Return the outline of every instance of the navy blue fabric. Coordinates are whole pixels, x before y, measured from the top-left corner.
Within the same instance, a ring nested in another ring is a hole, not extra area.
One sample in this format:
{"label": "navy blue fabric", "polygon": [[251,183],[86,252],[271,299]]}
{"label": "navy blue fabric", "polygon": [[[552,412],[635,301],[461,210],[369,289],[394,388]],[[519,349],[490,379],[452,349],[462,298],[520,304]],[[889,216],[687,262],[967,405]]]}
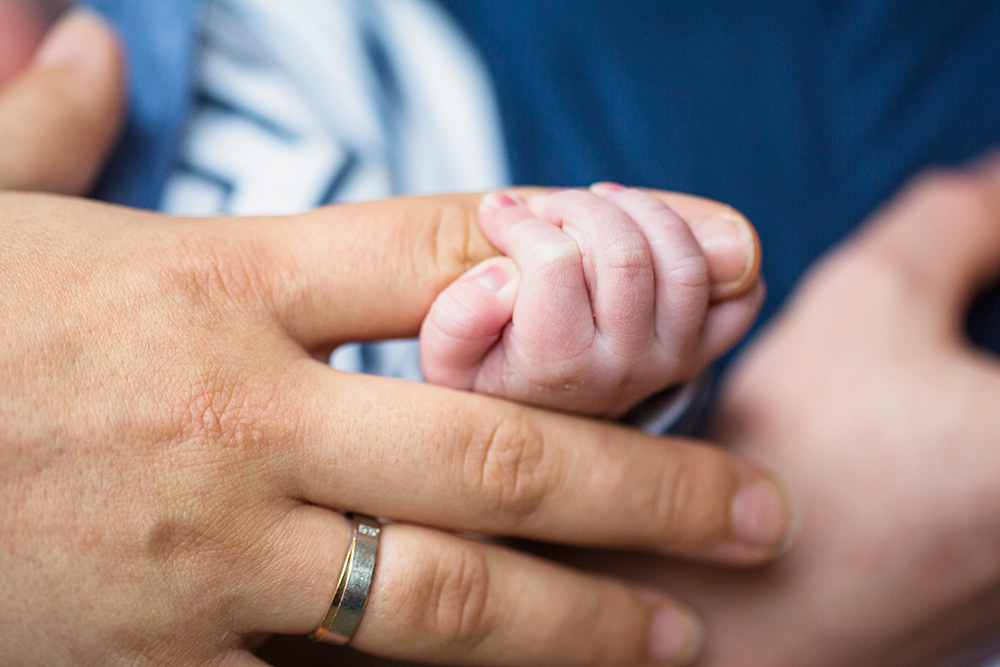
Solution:
{"label": "navy blue fabric", "polygon": [[[507,0],[443,0],[487,58],[499,92],[515,179],[521,183],[582,185],[601,178],[696,193],[734,204],[759,227],[765,251],[764,273],[771,293],[764,312],[773,313],[811,262],[861,221],[922,166],[958,164],[1000,143],[1000,2],[920,0],[777,0],[749,3],[726,0]],[[1000,346],[1000,301],[994,293],[974,321],[977,338]]]}
{"label": "navy blue fabric", "polygon": [[[957,164],[1000,144],[1000,3],[968,0],[774,0],[749,4],[722,0],[442,0],[484,54],[498,89],[515,182],[580,186],[601,178],[701,194],[734,204],[758,225],[765,248],[764,272],[771,292],[764,313],[774,313],[812,261],[844,236],[922,166]],[[188,107],[197,0],[91,0],[125,32],[132,65],[132,124],[99,194],[111,200],[146,207],[156,206]],[[976,338],[1000,350],[1000,293],[982,301],[972,322]]]}
{"label": "navy blue fabric", "polygon": [[121,142],[96,193],[100,199],[141,208],[155,209],[159,204],[164,184],[172,167],[192,99],[191,81],[198,34],[198,13],[202,0],[86,0],[87,4],[110,19],[122,37],[126,51],[129,82],[129,121]]}

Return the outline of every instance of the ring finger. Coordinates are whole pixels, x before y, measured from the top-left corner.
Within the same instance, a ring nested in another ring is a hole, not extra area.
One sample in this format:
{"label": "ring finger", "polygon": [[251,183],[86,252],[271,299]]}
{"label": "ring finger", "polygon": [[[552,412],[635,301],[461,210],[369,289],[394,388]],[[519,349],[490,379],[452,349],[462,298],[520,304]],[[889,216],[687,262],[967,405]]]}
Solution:
{"label": "ring finger", "polygon": [[[422,527],[394,524],[383,527],[376,569],[365,612],[351,645],[360,650],[392,659],[466,665],[616,665],[685,664],[700,647],[701,627],[689,610],[665,596],[573,570],[490,543],[470,540]],[[307,634],[316,628],[329,607],[350,537],[347,521],[335,513],[315,507],[302,507],[288,524],[288,543],[296,546],[298,558],[280,564],[283,602],[269,597],[270,617],[262,619],[261,631]]]}

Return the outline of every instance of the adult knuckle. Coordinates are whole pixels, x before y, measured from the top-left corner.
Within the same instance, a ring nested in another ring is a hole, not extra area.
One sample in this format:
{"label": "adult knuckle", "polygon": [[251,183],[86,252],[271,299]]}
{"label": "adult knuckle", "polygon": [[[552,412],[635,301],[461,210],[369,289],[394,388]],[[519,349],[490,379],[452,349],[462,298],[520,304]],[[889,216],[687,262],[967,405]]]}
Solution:
{"label": "adult knuckle", "polygon": [[180,436],[185,440],[206,440],[215,443],[234,441],[241,437],[248,421],[247,408],[249,400],[247,388],[237,379],[232,377],[223,369],[213,368],[204,372],[201,377],[190,385],[188,397],[179,404],[176,419]]}
{"label": "adult knuckle", "polygon": [[689,514],[695,495],[696,476],[689,464],[682,459],[678,459],[662,466],[660,474],[660,482],[649,487],[643,508],[651,518],[651,525],[662,526],[671,544],[682,538],[689,520]]}
{"label": "adult knuckle", "polygon": [[232,361],[210,359],[199,372],[187,379],[182,396],[175,404],[172,420],[175,440],[194,443],[194,448],[208,446],[213,457],[231,465],[235,459],[242,463],[265,456],[281,445],[292,444],[298,426],[297,413],[284,397],[284,381],[279,376],[262,373],[252,376],[232,366]]}
{"label": "adult knuckle", "polygon": [[866,231],[834,251],[813,268],[808,277],[807,284],[831,284],[840,289],[870,296],[888,296],[922,286],[926,270],[899,241],[910,233],[909,229],[913,224],[930,223],[936,224],[968,208],[968,199],[971,194],[969,180],[954,172],[936,169],[923,172],[912,179],[898,196],[878,214]]}
{"label": "adult knuckle", "polygon": [[1000,198],[976,176],[956,171],[932,170],[916,176],[904,191],[881,215],[879,224],[872,229],[866,243],[857,242],[849,245],[847,250],[839,253],[837,262],[831,263],[844,283],[861,290],[868,296],[878,299],[915,300],[934,287],[935,273],[927,271],[923,255],[908,250],[899,240],[911,233],[912,226],[924,225],[946,235],[954,227],[977,227],[997,225]]}
{"label": "adult knuckle", "polygon": [[725,478],[712,474],[715,469],[698,463],[705,463],[703,459],[693,460],[687,457],[680,456],[665,460],[656,468],[658,480],[648,486],[643,509],[651,518],[650,525],[661,527],[663,544],[669,547],[693,546],[724,532],[728,514],[724,507],[725,503],[711,502],[706,500],[728,497]]}
{"label": "adult knuckle", "polygon": [[[427,264],[420,259],[426,256],[433,259],[433,265],[430,272],[421,271],[422,275],[437,276],[441,284],[431,286],[438,289],[490,255],[488,243],[480,230],[477,212],[474,207],[460,203],[444,202],[437,208],[428,225],[424,226],[426,243],[413,242],[414,233],[407,243],[416,258],[415,263],[420,270]],[[430,252],[423,252],[429,246]]]}
{"label": "adult knuckle", "polygon": [[188,300],[199,306],[211,305],[220,310],[227,306],[237,305],[245,309],[254,309],[264,306],[273,307],[273,299],[267,289],[266,274],[277,266],[277,261],[265,244],[244,240],[231,239],[220,233],[190,233],[182,235],[173,247],[170,258],[164,264],[168,280],[178,287]]}
{"label": "adult knuckle", "polygon": [[[191,502],[175,500],[175,506],[162,512],[150,520],[141,535],[141,546],[144,557],[175,576],[178,595],[190,599],[202,595],[205,590],[218,591],[216,595],[204,600],[205,605],[225,604],[230,595],[229,586],[249,573],[251,565],[252,540],[246,535],[235,535],[228,526],[235,519],[236,511],[220,512],[220,516],[208,516]],[[203,501],[231,502],[216,480],[203,479],[199,482],[188,481],[185,485]]]}
{"label": "adult knuckle", "polygon": [[280,517],[274,513],[261,511],[266,493],[260,490],[247,490],[253,480],[240,476],[220,477],[212,472],[213,463],[179,465],[164,488],[160,490],[162,506],[138,521],[139,547],[147,560],[172,576],[178,596],[184,598],[190,609],[208,615],[236,607],[245,602],[246,589],[234,584],[256,578],[273,567],[272,535],[280,525]]}
{"label": "adult knuckle", "polygon": [[493,628],[490,590],[491,586],[489,566],[484,555],[473,548],[458,548],[429,553],[418,565],[423,571],[416,576],[426,594],[418,597],[420,609],[416,610],[418,617],[423,619],[425,633],[446,645],[472,648],[484,640]]}
{"label": "adult knuckle", "polygon": [[172,507],[172,508],[153,517],[141,532],[143,553],[152,560],[163,562],[176,562],[185,554],[211,543],[211,531],[201,518],[196,518],[188,507]]}
{"label": "adult knuckle", "polygon": [[236,618],[230,615],[245,602],[246,590],[237,584],[255,578],[268,568],[272,555],[265,546],[271,541],[264,538],[277,520],[260,512],[262,492],[247,489],[253,487],[244,476],[219,476],[219,468],[206,450],[199,456],[170,457],[170,471],[151,481],[146,493],[156,499],[156,508],[129,520],[129,529],[135,537],[135,545],[147,564],[170,576],[175,597],[182,600],[193,616],[204,618]]}
{"label": "adult knuckle", "polygon": [[550,466],[542,433],[520,416],[507,416],[474,436],[466,455],[465,470],[474,494],[496,516],[519,522],[526,520],[536,513],[546,498],[549,486]]}

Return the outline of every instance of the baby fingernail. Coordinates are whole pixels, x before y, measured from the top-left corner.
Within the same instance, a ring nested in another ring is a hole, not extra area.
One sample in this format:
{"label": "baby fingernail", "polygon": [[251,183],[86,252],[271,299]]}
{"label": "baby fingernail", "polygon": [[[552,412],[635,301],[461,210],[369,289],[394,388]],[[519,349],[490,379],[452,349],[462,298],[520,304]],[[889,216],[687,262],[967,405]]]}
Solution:
{"label": "baby fingernail", "polygon": [[754,235],[745,219],[735,212],[728,212],[699,222],[692,226],[692,230],[707,260],[712,284],[717,287],[738,284],[745,279],[756,261],[757,247]]}
{"label": "baby fingernail", "polygon": [[497,210],[519,206],[522,202],[514,195],[502,192],[496,192],[485,196],[481,204],[482,208],[488,210]]}
{"label": "baby fingernail", "polygon": [[778,484],[768,478],[759,478],[751,482],[746,483],[739,489],[732,502],[730,519],[733,537],[753,546],[769,549],[781,549],[790,543],[797,529],[797,515],[791,498]]}
{"label": "baby fingernail", "polygon": [[625,186],[618,183],[610,182],[598,182],[591,186],[590,191],[595,194],[603,196],[609,195],[626,190]]}
{"label": "baby fingernail", "polygon": [[493,264],[480,273],[475,276],[477,283],[491,291],[498,292],[510,282],[512,276],[505,269],[501,264]]}
{"label": "baby fingernail", "polygon": [[686,665],[691,663],[700,653],[703,646],[705,633],[701,621],[691,614],[675,608],[664,607],[656,613],[651,623],[650,658],[652,662],[676,665]]}

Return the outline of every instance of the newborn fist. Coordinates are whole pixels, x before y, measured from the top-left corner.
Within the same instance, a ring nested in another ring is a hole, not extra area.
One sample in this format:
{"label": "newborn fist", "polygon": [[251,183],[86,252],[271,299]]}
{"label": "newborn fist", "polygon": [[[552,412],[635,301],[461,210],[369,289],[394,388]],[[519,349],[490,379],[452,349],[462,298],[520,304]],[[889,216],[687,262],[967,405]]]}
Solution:
{"label": "newborn fist", "polygon": [[[756,277],[759,255],[753,230],[733,212],[730,219],[707,220],[696,232],[656,195],[611,184],[598,184],[588,191],[570,190],[536,196],[525,202],[512,193],[487,195],[479,211],[480,223],[488,239],[506,256],[485,261],[451,284],[435,301],[421,330],[421,362],[428,382],[497,395],[517,401],[589,415],[617,417],[644,398],[688,378],[731,347],[746,332],[758,310],[764,292]],[[724,282],[746,281],[750,272],[751,291],[713,303],[713,297],[725,298]]]}

